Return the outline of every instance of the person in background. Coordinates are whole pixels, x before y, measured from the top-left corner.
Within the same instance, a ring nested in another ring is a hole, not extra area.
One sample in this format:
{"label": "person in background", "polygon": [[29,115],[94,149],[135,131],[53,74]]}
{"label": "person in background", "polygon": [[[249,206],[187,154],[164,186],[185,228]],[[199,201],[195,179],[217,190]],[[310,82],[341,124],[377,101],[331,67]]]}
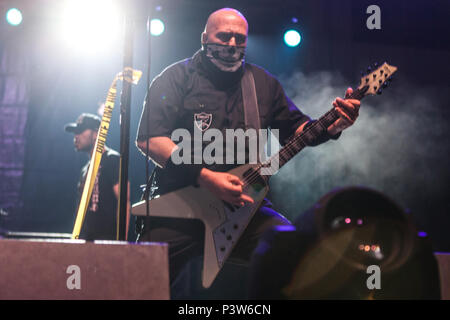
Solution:
{"label": "person in background", "polygon": [[[79,238],[87,240],[116,240],[117,224],[116,226],[119,192],[119,178],[120,154],[116,151],[110,148],[105,145],[100,165],[93,189],[90,201],[83,224]],[[70,123],[65,126],[65,131],[74,134],[74,147],[77,152],[85,152],[91,157],[95,144],[97,138],[97,134],[101,121],[99,117],[93,114],[83,113],[78,118],[75,123]],[[81,197],[90,163],[90,159],[82,168],[78,188],[78,207]],[[127,219],[126,231],[128,235],[129,215],[129,194],[128,192]]]}

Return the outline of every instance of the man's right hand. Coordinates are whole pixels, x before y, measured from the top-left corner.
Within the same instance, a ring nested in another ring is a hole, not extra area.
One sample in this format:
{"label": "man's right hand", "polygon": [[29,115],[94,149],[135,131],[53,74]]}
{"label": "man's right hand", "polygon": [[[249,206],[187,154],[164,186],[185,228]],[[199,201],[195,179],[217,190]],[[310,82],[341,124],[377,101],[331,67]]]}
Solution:
{"label": "man's right hand", "polygon": [[243,183],[237,176],[227,173],[221,172],[217,172],[204,168],[201,171],[197,181],[200,186],[209,190],[219,198],[231,204],[238,206],[243,206],[247,203],[254,203],[254,200],[249,196],[243,193]]}

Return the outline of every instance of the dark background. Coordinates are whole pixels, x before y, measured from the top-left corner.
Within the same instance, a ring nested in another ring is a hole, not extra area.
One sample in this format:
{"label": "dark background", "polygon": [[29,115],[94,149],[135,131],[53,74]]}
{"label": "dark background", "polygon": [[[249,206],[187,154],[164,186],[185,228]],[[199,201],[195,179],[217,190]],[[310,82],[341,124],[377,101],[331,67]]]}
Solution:
{"label": "dark background", "polygon": [[[132,7],[135,16],[134,67],[145,72],[140,83],[132,88],[132,108],[129,170],[132,202],[138,201],[141,195],[139,186],[145,183],[145,160],[133,145],[147,85],[147,53],[146,21],[149,8],[161,7],[160,11],[153,10],[153,15],[164,20],[166,31],[152,40],[151,79],[168,65],[192,55],[200,46],[200,36],[207,18],[212,11],[224,7],[234,7],[246,15],[250,28],[246,61],[260,65],[279,78],[289,95],[303,111],[317,118],[330,108],[335,96],[342,95],[348,86],[357,87],[361,71],[374,62],[387,62],[400,68],[392,85],[381,97],[370,97],[363,101],[359,121],[336,141],[307,151],[293,160],[271,181],[272,192],[271,197],[277,209],[291,219],[295,219],[331,189],[348,185],[365,185],[386,193],[411,213],[419,229],[428,232],[436,251],[450,251],[450,214],[448,198],[450,172],[448,163],[449,113],[450,3],[446,1],[349,1],[270,1],[266,0],[244,1],[173,0],[169,1],[117,1],[118,5]],[[117,33],[117,43],[93,55],[83,55],[65,48],[57,31],[61,19],[56,10],[57,0],[11,1],[1,3],[0,50],[2,57],[2,79],[0,83],[2,146],[21,151],[3,152],[1,156],[1,206],[10,214],[2,220],[5,228],[18,231],[72,232],[75,214],[76,187],[80,169],[87,160],[87,155],[74,152],[72,142],[73,136],[63,131],[64,124],[75,120],[81,112],[96,113],[116,73],[121,70],[123,56],[122,35]],[[107,142],[114,149],[119,150],[119,98],[121,84]],[[381,30],[368,30],[366,8],[374,3],[381,8]],[[8,7],[19,7],[24,14],[24,20],[19,27],[8,26],[3,18]],[[292,26],[302,33],[302,41],[299,47],[289,48],[282,42],[283,33]],[[11,87],[6,84],[11,76],[18,80],[16,97],[21,97],[20,103],[6,103],[5,99]]]}

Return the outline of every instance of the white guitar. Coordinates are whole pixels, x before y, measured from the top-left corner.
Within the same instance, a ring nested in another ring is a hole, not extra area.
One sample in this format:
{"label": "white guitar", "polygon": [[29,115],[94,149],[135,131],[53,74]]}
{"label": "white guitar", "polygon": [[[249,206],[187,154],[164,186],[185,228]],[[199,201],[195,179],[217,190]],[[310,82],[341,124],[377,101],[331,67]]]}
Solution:
{"label": "white guitar", "polygon": [[[202,285],[206,288],[210,287],[228,257],[268,192],[268,178],[277,172],[267,172],[275,168],[280,168],[305,147],[307,141],[311,141],[322,134],[339,116],[333,108],[310,126],[299,135],[292,137],[287,144],[265,162],[257,164],[248,164],[237,167],[228,172],[237,176],[244,182],[243,191],[255,200],[253,204],[247,204],[243,207],[235,207],[217,198],[209,191],[199,187],[189,186],[165,194],[149,201],[149,216],[173,218],[189,218],[202,220],[205,226],[204,257],[203,264]],[[381,87],[386,87],[391,76],[398,68],[384,63],[373,71],[362,77],[358,88],[348,98],[360,100],[367,95],[374,95],[381,92]],[[147,216],[146,201],[144,200],[132,205],[132,215]],[[265,175],[258,174],[263,167]],[[272,166],[272,161],[277,161],[276,165]]]}

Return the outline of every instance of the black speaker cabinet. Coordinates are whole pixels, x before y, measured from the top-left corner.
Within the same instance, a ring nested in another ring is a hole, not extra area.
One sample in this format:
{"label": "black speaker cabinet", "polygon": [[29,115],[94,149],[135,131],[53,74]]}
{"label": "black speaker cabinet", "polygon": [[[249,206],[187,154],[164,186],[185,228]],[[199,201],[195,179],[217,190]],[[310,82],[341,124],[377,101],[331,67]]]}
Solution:
{"label": "black speaker cabinet", "polygon": [[99,299],[169,299],[168,248],[166,244],[156,243],[143,243],[135,244],[118,241],[106,241],[86,242],[82,240],[40,240],[36,239],[22,240],[0,239],[0,299]]}
{"label": "black speaker cabinet", "polygon": [[440,279],[441,289],[441,296],[442,300],[450,300],[450,253],[440,253],[436,252],[435,255],[438,262],[439,268]]}

